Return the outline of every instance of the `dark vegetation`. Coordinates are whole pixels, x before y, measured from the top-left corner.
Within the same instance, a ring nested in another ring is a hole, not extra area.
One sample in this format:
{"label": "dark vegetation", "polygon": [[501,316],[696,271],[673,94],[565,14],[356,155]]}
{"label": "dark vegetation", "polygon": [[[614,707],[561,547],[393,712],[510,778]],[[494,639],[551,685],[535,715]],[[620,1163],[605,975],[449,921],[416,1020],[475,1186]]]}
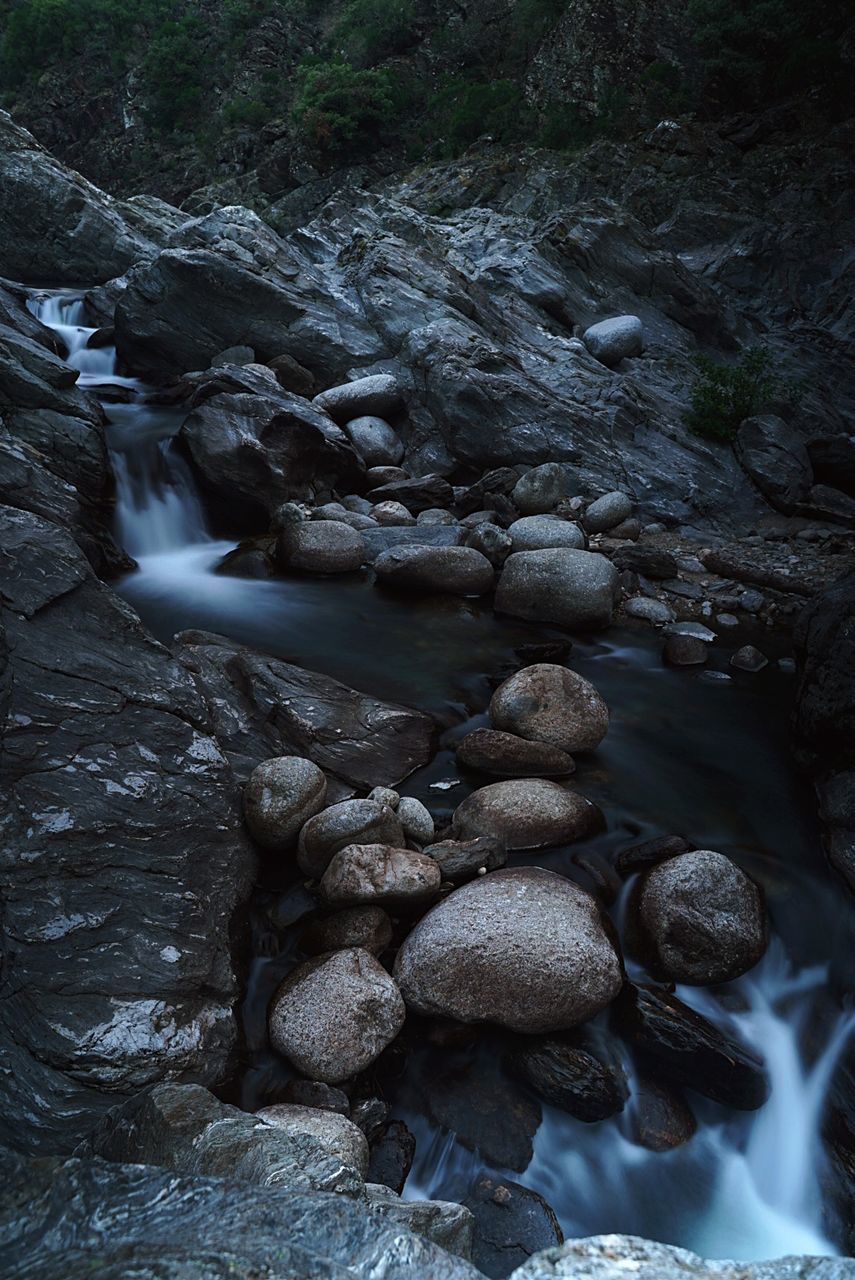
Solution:
{"label": "dark vegetation", "polygon": [[[506,143],[522,142],[569,150],[671,114],[691,111],[706,115],[766,105],[793,91],[816,90],[841,103],[849,83],[838,49],[846,26],[845,0],[688,0],[685,41],[695,52],[683,67],[665,58],[650,61],[631,95],[624,86],[608,86],[595,106],[561,99],[531,105],[524,92],[527,67],[573,0],[518,0],[488,24],[477,4],[460,11],[455,25],[442,20],[432,0],[177,0],[0,0],[0,82],[7,105],[59,64],[85,56],[93,90],[121,87],[137,101],[154,138],[185,134],[199,144],[230,128],[256,129],[280,119],[317,152],[336,162],[392,146],[413,159],[420,155],[455,156],[484,134]],[[246,58],[274,23],[296,46],[290,66],[265,65],[246,74]]]}
{"label": "dark vegetation", "polygon": [[776,376],[768,348],[759,347],[748,350],[735,364],[721,364],[704,355],[696,357],[697,376],[690,390],[690,409],[686,416],[686,424],[695,434],[711,439],[733,441],[741,421],[760,412],[773,400],[787,401],[794,406],[799,397],[799,389],[784,383]]}

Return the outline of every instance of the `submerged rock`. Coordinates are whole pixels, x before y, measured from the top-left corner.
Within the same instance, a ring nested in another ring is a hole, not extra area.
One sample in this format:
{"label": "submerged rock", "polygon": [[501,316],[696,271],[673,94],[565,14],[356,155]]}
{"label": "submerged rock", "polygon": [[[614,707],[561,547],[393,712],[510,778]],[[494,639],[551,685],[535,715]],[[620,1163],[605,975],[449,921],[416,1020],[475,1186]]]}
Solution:
{"label": "submerged rock", "polygon": [[545,743],[567,753],[594,751],[606,734],[609,722],[608,706],[593,685],[581,676],[565,667],[549,663],[539,663],[522,669],[507,680],[494,692],[490,705],[490,716],[495,727],[534,741]]}
{"label": "submerged rock", "polygon": [[461,887],[429,912],[406,939],[398,953],[394,971],[407,1004],[419,1013],[470,1022],[493,1022],[525,1033],[569,1028],[590,1017],[614,998],[623,983],[620,960],[603,929],[597,902],[566,879],[542,869],[525,867],[494,872]]}
{"label": "submerged rock", "polygon": [[556,1106],[583,1121],[595,1123],[623,1110],[627,1095],[626,1084],[617,1070],[602,1061],[582,1045],[554,1038],[545,1038],[519,1044],[509,1058],[515,1072],[546,1102]]}
{"label": "submerged rock", "polygon": [[348,1079],[368,1067],[397,1035],[404,1023],[405,1008],[396,984],[368,951],[355,948],[320,956],[297,967],[281,983],[272,1000],[268,1018],[271,1046],[290,1060],[297,1069],[310,1077],[333,1085]]}

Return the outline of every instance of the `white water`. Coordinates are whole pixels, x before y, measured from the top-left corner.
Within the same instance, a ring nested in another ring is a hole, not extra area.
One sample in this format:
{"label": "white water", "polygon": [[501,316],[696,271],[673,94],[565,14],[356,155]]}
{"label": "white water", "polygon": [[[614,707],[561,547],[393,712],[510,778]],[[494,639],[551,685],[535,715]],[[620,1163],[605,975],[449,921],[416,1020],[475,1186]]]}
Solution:
{"label": "white water", "polygon": [[[711,994],[695,988],[680,990],[680,997],[725,1030],[733,1031],[765,1058],[771,1081],[771,1099],[758,1113],[735,1113],[692,1099],[700,1121],[698,1134],[670,1153],[651,1153],[628,1140],[627,1115],[595,1125],[582,1125],[554,1108],[546,1108],[526,1174],[507,1175],[540,1191],[555,1208],[567,1237],[620,1230],[680,1244],[708,1257],[755,1260],[795,1253],[837,1255],[824,1230],[820,1181],[825,1164],[819,1135],[823,1105],[834,1066],[855,1025],[855,1014],[835,1014],[824,999],[826,972],[822,967],[793,972],[782,945],[776,939],[761,965],[730,988],[742,998],[741,1012],[727,1012]],[[145,404],[145,389],[137,380],[118,377],[114,348],[89,349],[82,302],[68,291],[33,296],[29,309],[61,336],[84,387],[122,387],[132,396],[127,404],[106,404],[117,489],[117,534],[140,568],[122,586],[131,601],[159,601],[168,606],[180,599],[182,619],[197,613],[202,626],[214,617],[225,630],[262,610],[277,610],[276,584],[214,575],[213,568],[234,544],[209,538],[191,474],[170,443],[181,415]],[[417,1156],[405,1193],[409,1197],[462,1198],[483,1161],[414,1114],[408,1120],[418,1139]],[[803,1031],[819,1006],[822,1010],[824,1041],[812,1060],[802,1056]]]}

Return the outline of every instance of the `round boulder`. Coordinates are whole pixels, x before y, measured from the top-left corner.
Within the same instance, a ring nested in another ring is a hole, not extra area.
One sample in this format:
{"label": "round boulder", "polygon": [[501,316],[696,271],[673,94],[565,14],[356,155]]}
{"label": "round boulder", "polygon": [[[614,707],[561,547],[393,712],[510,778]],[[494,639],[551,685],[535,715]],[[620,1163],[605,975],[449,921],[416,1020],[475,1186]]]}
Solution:
{"label": "round boulder", "polygon": [[591,326],[582,334],[582,339],[591,355],[605,365],[612,367],[623,359],[640,355],[643,349],[643,328],[641,320],[637,316],[625,315],[602,321]]}
{"label": "round boulder", "polygon": [[357,947],[365,949],[376,955],[386,949],[392,938],[392,923],[386,912],[379,906],[361,905],[336,912],[332,915],[312,921],[300,934],[299,947],[306,955],[319,955],[327,952]]}
{"label": "round boulder", "polygon": [[512,502],[523,515],[535,515],[552,511],[561,499],[570,495],[570,487],[567,468],[557,463],[546,463],[530,469],[522,476],[513,489],[511,496]]}
{"label": "round boulder", "polygon": [[609,709],[593,685],[581,676],[565,667],[549,663],[538,663],[523,669],[509,678],[495,691],[490,704],[490,717],[495,727],[523,738],[548,744],[566,753],[593,751],[605,737],[609,724]]}
{"label": "round boulder", "polygon": [[367,467],[382,466],[397,466],[404,454],[404,446],[394,429],[383,418],[371,416],[362,416],[347,422],[344,429],[354,448],[364,461]]}
{"label": "round boulder", "polygon": [[584,797],[557,784],[540,778],[506,780],[491,784],[474,792],[459,805],[453,816],[453,829],[456,836],[463,839],[480,836],[493,836],[502,841],[508,850],[555,846],[586,838],[602,828],[605,822],[599,808]]}
{"label": "round boulder", "polygon": [[570,629],[595,630],[607,627],[611,622],[619,586],[618,571],[608,559],[600,554],[569,548],[554,548],[540,551],[514,552],[505,563],[496,592],[495,607],[497,612],[530,620],[556,624]]}
{"label": "round boulder", "polygon": [[328,520],[314,520],[287,524],[279,532],[276,545],[276,557],[278,565],[285,569],[326,574],[348,572],[359,569],[366,559],[365,545],[360,534],[346,523]]}
{"label": "round boulder", "polygon": [[267,1022],[272,1046],[307,1077],[333,1085],[352,1077],[371,1064],[400,1031],[405,1019],[405,1007],[396,984],[373,956],[363,949],[355,948],[321,956],[297,967],[281,983],[272,1000]]}
{"label": "round boulder", "polygon": [[244,790],[243,800],[245,821],[253,839],[261,848],[273,852],[284,852],[292,845],[306,821],[323,809],[327,788],[327,780],[322,770],[309,759],[288,756],[273,758],[262,763],[252,772]]}
{"label": "round boulder", "polygon": [[299,835],[297,858],[298,865],[305,874],[317,879],[323,875],[333,855],[348,844],[377,842],[403,846],[405,839],[402,823],[389,805],[381,801],[369,799],[354,799],[340,802],[318,813],[305,824]]}
{"label": "round boulder", "polygon": [[589,533],[601,533],[612,529],[629,519],[632,513],[632,502],[624,492],[614,491],[601,497],[590,504],[586,510],[584,519],[585,527]]}
{"label": "round boulder", "polygon": [[410,527],[416,525],[416,517],[400,502],[393,500],[388,500],[372,505],[371,516],[381,527]]}
{"label": "round boulder", "polygon": [[562,518],[548,515],[525,516],[510,525],[508,530],[514,552],[540,550],[564,547],[575,549],[584,549],[586,545],[585,535],[578,525]]}
{"label": "round boulder", "polygon": [[391,548],[380,555],[375,562],[374,568],[379,580],[386,585],[409,589],[465,595],[480,595],[490,590],[494,582],[494,571],[489,561],[481,553],[470,547],[453,546],[439,547],[412,545]]}
{"label": "round boulder", "polygon": [[459,763],[471,769],[501,777],[544,777],[569,775],[575,771],[575,763],[567,753],[546,743],[530,741],[514,734],[492,729],[477,729],[468,734],[457,744],[456,755]]}
{"label": "round boulder", "polygon": [[397,955],[394,972],[407,1005],[419,1013],[470,1023],[491,1022],[525,1033],[565,1030],[592,1017],[618,994],[623,982],[621,961],[604,930],[596,900],[567,879],[541,868],[521,867],[494,872],[465,884],[432,909],[407,937]]}
{"label": "round boulder", "polygon": [[673,857],[644,874],[634,897],[633,925],[637,945],[654,975],[663,979],[697,985],[720,983],[734,979],[752,968],[764,953],[767,941],[765,913],[761,891],[741,869],[719,852],[698,850]]}
{"label": "round boulder", "polygon": [[321,880],[321,893],[329,903],[342,905],[375,904],[388,902],[402,905],[412,902],[422,902],[432,896],[439,889],[441,878],[440,866],[428,855],[407,849],[380,844],[351,844],[334,854]]}

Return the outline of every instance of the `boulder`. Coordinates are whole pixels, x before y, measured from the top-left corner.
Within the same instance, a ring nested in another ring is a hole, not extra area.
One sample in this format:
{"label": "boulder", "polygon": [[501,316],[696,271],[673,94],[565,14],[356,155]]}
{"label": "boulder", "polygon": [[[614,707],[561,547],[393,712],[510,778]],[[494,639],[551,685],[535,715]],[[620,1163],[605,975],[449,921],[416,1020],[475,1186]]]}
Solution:
{"label": "boulder", "polygon": [[678,633],[667,635],[663,649],[663,659],[668,665],[681,666],[702,665],[706,663],[709,651],[707,643],[697,637]]}
{"label": "boulder", "polygon": [[626,986],[614,1008],[615,1023],[654,1074],[691,1089],[723,1105],[751,1111],[763,1105],[770,1093],[762,1061],[735,1038],[724,1034],[708,1020],[665,990],[651,986],[637,987]]}
{"label": "boulder", "polygon": [[408,509],[400,502],[387,500],[373,505],[371,509],[372,518],[382,527],[411,527],[416,525],[416,519]]}
{"label": "boulder", "polygon": [[503,843],[494,837],[484,836],[465,841],[445,840],[427,847],[422,851],[431,856],[439,864],[443,879],[455,883],[461,883],[483,873],[499,869],[507,862],[507,852]]}
{"label": "boulder", "polygon": [[626,358],[637,357],[643,352],[644,336],[642,322],[637,316],[625,315],[598,322],[586,329],[582,336],[582,340],[592,356],[608,367],[613,367]]}
{"label": "boulder", "polygon": [[626,494],[620,491],[612,491],[592,502],[585,511],[584,522],[586,530],[592,534],[607,532],[630,518],[632,513],[632,501]]}
{"label": "boulder", "polygon": [[531,468],[518,480],[511,493],[511,500],[519,511],[525,516],[539,515],[554,510],[560,500],[571,495],[572,484],[568,469],[560,464],[550,462]]}
{"label": "boulder", "polygon": [[396,466],[401,460],[404,453],[404,446],[394,429],[381,417],[363,416],[346,422],[344,429],[354,448],[368,467],[381,466]]}
{"label": "boulder", "polygon": [[321,880],[321,893],[329,903],[343,905],[367,903],[391,903],[402,909],[410,904],[423,902],[435,895],[440,886],[441,872],[436,862],[428,855],[407,849],[377,843],[367,844],[349,844],[334,854]]}
{"label": "boulder", "polygon": [[[401,407],[402,403],[399,387],[396,378],[389,374],[375,374],[329,388],[314,398],[314,403],[339,423],[348,423],[364,417],[385,419],[386,415],[392,414]],[[371,465],[394,465],[400,458],[393,462],[371,463]]]}
{"label": "boulder", "polygon": [[306,1136],[314,1139],[331,1160],[337,1160],[347,1168],[355,1170],[360,1177],[365,1177],[368,1171],[369,1153],[367,1140],[361,1130],[343,1115],[330,1110],[288,1103],[280,1103],[264,1108],[256,1113],[258,1119],[270,1126],[297,1137]]}
{"label": "boulder", "polygon": [[509,1268],[519,1266],[534,1253],[562,1244],[564,1236],[555,1214],[550,1205],[537,1192],[509,1180],[482,1174],[475,1181],[462,1202],[474,1215],[474,1227],[472,1261],[486,1276],[501,1280],[509,1275]]}
{"label": "boulder", "polygon": [[624,545],[615,548],[611,553],[611,559],[618,569],[632,572],[653,580],[665,580],[677,578],[679,568],[676,557],[668,551],[642,545]]}
{"label": "boulder", "polygon": [[755,1263],[704,1260],[688,1250],[631,1236],[607,1234],[569,1242],[534,1257],[514,1272],[510,1280],[554,1280],[558,1277],[583,1277],[587,1280],[625,1280],[628,1275],[635,1280],[849,1280],[852,1269],[848,1260],[817,1257],[790,1257]]}
{"label": "boulder", "polygon": [[402,589],[465,595],[481,595],[493,588],[494,572],[491,564],[481,553],[469,547],[456,546],[442,547],[415,546],[392,548],[381,554],[373,564],[380,583]]}
{"label": "boulder", "polygon": [[381,527],[364,531],[363,536],[368,563],[373,565],[384,552],[392,549],[415,546],[422,547],[452,547],[460,545],[463,532],[459,526],[420,526],[416,527]]}
{"label": "boulder", "polygon": [[[158,1166],[185,1175],[226,1178],[231,1182],[280,1187],[295,1195],[311,1191],[334,1191],[350,1196],[359,1194],[367,1157],[367,1147],[353,1151],[329,1139],[330,1130],[309,1124],[286,1129],[269,1127],[262,1112],[257,1117],[220,1101],[201,1086],[164,1083],[152,1087],[109,1112],[75,1153],[79,1156],[94,1155],[106,1160]],[[341,1133],[343,1117],[304,1107],[294,1109],[317,1117],[331,1116],[332,1134]]]}
{"label": "boulder", "polygon": [[283,569],[324,574],[352,572],[361,567],[367,557],[360,533],[344,523],[331,520],[313,520],[287,525],[279,531],[276,546],[277,564]]}
{"label": "boulder", "polygon": [[255,843],[266,850],[281,853],[288,851],[306,821],[324,807],[328,781],[320,768],[309,760],[299,757],[277,757],[256,766],[244,790],[243,800],[245,821]]}
{"label": "boulder", "polygon": [[392,938],[392,923],[386,912],[379,906],[365,905],[347,908],[316,920],[307,926],[299,936],[299,947],[306,955],[316,955],[331,951],[357,947],[378,955],[388,946]]}
{"label": "boulder", "polygon": [[809,455],[801,436],[779,417],[767,414],[746,419],[740,424],[735,441],[736,454],[742,466],[759,490],[771,505],[787,514],[792,514],[799,505],[807,501],[813,480],[813,474]]}
{"label": "boulder", "polygon": [[484,522],[470,529],[464,536],[464,545],[473,548],[487,558],[493,567],[499,570],[513,549],[512,540],[508,531],[491,522]]}
{"label": "boulder", "polygon": [[454,496],[452,486],[441,476],[436,473],[420,477],[392,481],[370,490],[368,496],[373,502],[396,501],[401,502],[409,510],[416,513],[433,508],[447,508],[452,505]]}
{"label": "boulder", "polygon": [[578,525],[560,517],[545,515],[534,515],[523,517],[513,522],[507,531],[512,541],[513,552],[542,550],[565,547],[573,549],[584,549],[586,545],[585,535]]}
{"label": "boulder", "polygon": [[271,1045],[305,1075],[333,1085],[350,1078],[369,1066],[401,1030],[405,1017],[404,1004],[396,984],[368,951],[353,947],[318,957],[299,965],[282,981],[272,1000],[268,1016]]}
{"label": "boulder", "polygon": [[454,813],[453,825],[456,836],[462,838],[489,835],[500,839],[508,850],[560,845],[587,838],[603,827],[604,819],[598,807],[581,795],[553,782],[538,777],[500,781],[481,788],[463,800]]}
{"label": "boulder", "polygon": [[539,868],[521,867],[490,873],[457,889],[429,912],[402,943],[393,969],[407,1005],[418,1013],[470,1022],[493,1022],[520,1032],[544,1032],[572,1027],[589,1018],[614,999],[623,984],[621,962],[603,928],[596,900],[562,877]]}
{"label": "boulder", "polygon": [[458,523],[457,518],[450,510],[442,508],[427,508],[419,513],[416,522],[419,525],[453,525]]}
{"label": "boulder", "polygon": [[494,692],[490,705],[491,721],[497,728],[533,741],[547,744],[567,753],[593,751],[605,737],[609,723],[609,708],[592,684],[575,672],[557,664],[537,663],[514,674]]}
{"label": "boulder", "polygon": [[495,611],[529,620],[557,624],[572,630],[598,630],[610,625],[619,586],[617,570],[604,556],[580,550],[561,548],[514,553],[506,561],[496,590]]}
{"label": "boulder", "polygon": [[[430,1202],[411,1206],[393,1200],[367,1205],[343,1195],[325,1193],[296,1194],[287,1187],[248,1185],[228,1177],[189,1176],[140,1164],[117,1164],[99,1160],[34,1159],[3,1152],[4,1179],[0,1194],[0,1228],[4,1242],[4,1262],[13,1274],[27,1269],[39,1275],[89,1280],[93,1274],[127,1277],[130,1264],[139,1272],[181,1280],[203,1276],[224,1280],[255,1280],[259,1277],[315,1277],[333,1280],[412,1280],[413,1276],[430,1276],[432,1280],[480,1280],[481,1272],[413,1231],[414,1227],[466,1246],[466,1211]],[[459,1225],[455,1234],[448,1231],[449,1217]]]}
{"label": "boulder", "polygon": [[547,743],[526,740],[515,734],[492,729],[478,729],[469,733],[457,744],[456,753],[458,763],[470,769],[502,777],[559,777],[571,774],[575,771],[575,762],[567,753]]}
{"label": "boulder", "polygon": [[409,840],[419,845],[425,845],[431,843],[435,836],[435,829],[433,817],[425,805],[415,797],[405,796],[398,801],[397,812],[398,816],[403,826],[405,834]]}
{"label": "boulder", "polygon": [[674,856],[644,874],[634,894],[633,918],[638,946],[654,975],[679,982],[702,985],[730,981],[755,966],[765,951],[767,939],[765,913],[761,891],[741,869],[717,851],[698,850]]}
{"label": "boulder", "polygon": [[333,805],[309,820],[300,832],[298,846],[297,860],[302,872],[319,880],[326,870],[334,854],[351,844],[377,844],[404,845],[405,837],[401,821],[391,807],[382,801],[369,799],[351,799]]}
{"label": "boulder", "polygon": [[311,399],[315,391],[315,380],[311,373],[292,357],[286,354],[282,354],[268,361],[268,367],[273,371],[280,386],[285,390],[303,398]]}

